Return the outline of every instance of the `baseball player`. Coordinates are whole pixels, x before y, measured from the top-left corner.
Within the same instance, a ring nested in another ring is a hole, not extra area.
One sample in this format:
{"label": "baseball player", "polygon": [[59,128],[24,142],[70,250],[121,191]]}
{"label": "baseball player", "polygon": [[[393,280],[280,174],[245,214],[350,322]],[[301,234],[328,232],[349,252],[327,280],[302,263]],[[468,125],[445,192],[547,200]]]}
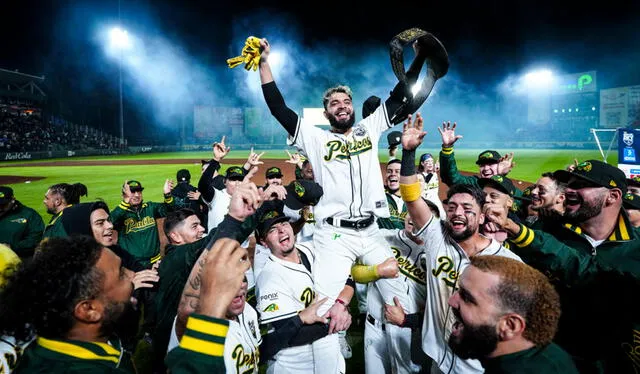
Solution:
{"label": "baseball player", "polygon": [[439,180],[437,163],[433,158],[432,153],[425,153],[420,156],[420,163],[418,166],[418,179],[422,184],[422,197],[431,201],[438,206],[440,216],[444,216],[445,212],[439,194]]}
{"label": "baseball player", "polygon": [[87,188],[84,184],[80,183],[69,184],[65,183],[59,183],[49,187],[45,195],[43,202],[47,211],[52,217],[44,229],[43,238],[58,237],[63,237],[67,236],[61,224],[59,219],[66,207],[79,203],[81,196],[87,196],[88,192]]}
{"label": "baseball player", "polygon": [[164,203],[159,203],[143,201],[143,192],[144,188],[139,181],[131,180],[125,181],[122,187],[122,202],[111,211],[110,217],[115,228],[118,232],[118,244],[138,260],[145,268],[161,259],[159,235],[155,219],[165,217],[168,211],[173,209],[174,199],[171,193],[173,182],[167,179],[163,185]]}
{"label": "baseball player", "polygon": [[[263,358],[268,362],[267,373],[344,373],[345,361],[340,352],[337,334],[328,335],[331,328],[325,318],[317,315],[317,310],[327,299],[315,300],[314,282],[311,271],[315,256],[313,249],[308,245],[296,243],[296,239],[288,217],[276,209],[267,208],[258,215],[258,235],[260,243],[270,249],[270,255],[257,280],[256,293],[262,328],[266,332],[261,350]],[[340,298],[348,304],[354,292],[352,280],[340,293]],[[341,314],[348,317],[348,311],[345,307]],[[336,327],[342,329],[346,325]]]}
{"label": "baseball player", "polygon": [[482,255],[499,255],[520,260],[520,258],[495,240],[484,237],[479,230],[485,219],[482,209],[486,199],[485,193],[478,187],[466,184],[452,185],[447,192],[446,221],[435,219],[428,206],[421,197],[421,187],[415,172],[415,150],[422,142],[424,135],[422,118],[418,112],[413,122],[411,116],[404,125],[402,141],[403,148],[401,174],[401,193],[415,227],[414,234],[425,243],[425,266],[427,289],[423,326],[422,347],[425,353],[433,359],[432,372],[455,373],[483,373],[483,368],[478,360],[463,360],[453,354],[447,344],[455,319],[448,302],[456,287],[459,274],[469,265],[470,257]]}
{"label": "baseball player", "polygon": [[[366,374],[385,373],[419,373],[421,369],[420,363],[414,363],[411,359],[407,359],[407,352],[421,351],[421,347],[412,347],[412,336],[420,336],[426,296],[425,249],[422,239],[412,234],[414,227],[411,218],[408,214],[405,218],[405,227],[401,229],[383,229],[382,232],[397,261],[401,280],[407,284],[409,295],[409,304],[401,305],[396,297],[394,305],[385,304],[377,288],[368,286],[367,299],[367,312],[365,326],[364,344],[365,358],[365,370]],[[436,216],[438,211],[435,206]]]}
{"label": "baseball player", "polygon": [[[366,118],[356,125],[351,90],[345,86],[337,86],[326,91],[323,97],[324,114],[331,124],[330,131],[323,130],[299,116],[287,106],[275,83],[268,61],[271,46],[265,38],[260,41],[261,51],[259,70],[263,93],[270,111],[289,134],[288,142],[304,152],[313,166],[315,180],[323,187],[325,194],[314,210],[316,225],[313,240],[317,255],[313,271],[318,295],[330,298],[318,311],[321,316],[328,310],[335,311],[342,306],[335,302],[346,281],[352,265],[358,259],[367,264],[377,264],[394,255],[387,247],[376,223],[376,217],[389,217],[389,210],[384,191],[378,156],[378,145],[380,134],[394,125],[391,120],[406,98],[404,88],[399,84],[388,99]],[[404,299],[407,294],[406,284],[396,279],[382,279],[373,283],[380,288],[384,301],[391,304],[395,294]],[[425,59],[416,46],[418,52],[411,66],[409,75],[417,78]]]}
{"label": "baseball player", "polygon": [[[226,318],[229,322],[229,328],[224,346],[223,355],[227,374],[248,373],[258,374],[260,354],[258,348],[262,341],[258,323],[257,313],[246,301],[248,283],[245,276],[242,286],[228,308]],[[168,352],[177,347],[180,343],[175,330],[176,322],[174,318],[174,324],[171,330],[171,336],[168,348]]]}

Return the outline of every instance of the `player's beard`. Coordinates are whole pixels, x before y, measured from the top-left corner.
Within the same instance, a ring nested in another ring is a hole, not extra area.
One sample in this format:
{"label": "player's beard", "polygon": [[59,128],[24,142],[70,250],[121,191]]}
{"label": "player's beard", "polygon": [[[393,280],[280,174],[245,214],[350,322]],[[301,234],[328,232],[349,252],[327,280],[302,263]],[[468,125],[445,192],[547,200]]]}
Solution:
{"label": "player's beard", "polygon": [[328,120],[332,128],[333,132],[344,133],[354,126],[355,120],[353,113],[351,113],[348,119],[344,121],[340,121],[332,114],[328,114]]}
{"label": "player's beard", "polygon": [[[104,309],[104,314],[100,331],[102,336],[109,337],[115,333],[120,336],[125,336],[136,330],[139,319],[139,313],[133,308],[133,304],[130,300],[123,302],[112,302],[106,305]],[[134,328],[133,330],[129,329]]]}
{"label": "player's beard", "polygon": [[459,336],[450,335],[448,345],[456,355],[463,359],[476,358],[483,358],[487,356],[496,349],[498,341],[498,336],[495,330],[495,327],[490,325],[480,325],[476,326],[465,324],[463,330]]}
{"label": "player's beard", "polygon": [[456,232],[451,226],[451,224],[448,220],[444,222],[443,228],[445,228],[446,234],[456,242],[462,241],[469,238],[477,231],[478,227],[474,227],[470,225],[468,221],[467,222],[464,230],[460,232]]}
{"label": "player's beard", "polygon": [[604,205],[605,199],[606,198],[605,193],[601,195],[597,196],[591,201],[582,200],[578,209],[574,211],[565,210],[565,217],[571,222],[575,224],[579,224],[586,221],[591,218],[597,216],[601,211]]}

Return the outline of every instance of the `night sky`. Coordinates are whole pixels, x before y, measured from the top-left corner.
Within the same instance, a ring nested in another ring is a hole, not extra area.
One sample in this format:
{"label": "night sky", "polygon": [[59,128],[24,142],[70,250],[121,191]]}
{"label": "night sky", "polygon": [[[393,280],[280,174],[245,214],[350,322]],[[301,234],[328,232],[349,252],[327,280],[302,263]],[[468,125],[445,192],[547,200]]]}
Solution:
{"label": "night sky", "polygon": [[[273,29],[286,29],[307,54],[316,50],[344,57],[337,66],[321,66],[330,73],[350,63],[352,54],[371,49],[386,53],[390,39],[405,28],[418,27],[430,32],[440,39],[448,50],[451,62],[450,75],[465,84],[480,88],[495,85],[508,74],[521,74],[528,69],[542,66],[568,73],[597,70],[599,88],[640,84],[640,1],[609,0],[594,6],[582,3],[555,1],[420,1],[418,6],[396,6],[407,2],[390,2],[381,6],[371,1],[318,2],[298,1],[177,1],[173,0],[121,1],[122,24],[140,34],[160,36],[196,64],[212,69],[225,69],[225,59],[237,55],[242,45],[240,36],[254,35],[273,39]],[[95,41],[96,25],[116,23],[118,18],[118,1],[79,0],[3,1],[0,31],[4,35],[0,53],[0,68],[47,76],[63,95],[73,92],[88,93],[84,101],[97,101],[106,106],[113,106],[115,64],[105,60]],[[132,89],[125,100],[130,104],[144,101],[144,91]],[[375,63],[391,71],[388,60]],[[132,86],[135,77],[126,76],[125,83]],[[85,116],[95,116],[96,109]]]}

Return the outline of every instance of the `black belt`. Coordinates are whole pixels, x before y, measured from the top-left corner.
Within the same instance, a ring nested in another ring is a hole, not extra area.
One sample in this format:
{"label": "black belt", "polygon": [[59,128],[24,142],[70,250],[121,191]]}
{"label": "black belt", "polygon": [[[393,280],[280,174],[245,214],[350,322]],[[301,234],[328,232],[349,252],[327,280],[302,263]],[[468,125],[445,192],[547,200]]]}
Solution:
{"label": "black belt", "polygon": [[330,217],[325,219],[326,222],[331,225],[345,228],[349,228],[357,230],[365,229],[375,222],[375,217],[372,215],[367,218],[362,219],[358,220],[346,220]]}
{"label": "black belt", "polygon": [[385,324],[376,320],[374,317],[369,314],[367,314],[366,318],[368,322],[374,326],[381,328],[382,331],[385,331]]}

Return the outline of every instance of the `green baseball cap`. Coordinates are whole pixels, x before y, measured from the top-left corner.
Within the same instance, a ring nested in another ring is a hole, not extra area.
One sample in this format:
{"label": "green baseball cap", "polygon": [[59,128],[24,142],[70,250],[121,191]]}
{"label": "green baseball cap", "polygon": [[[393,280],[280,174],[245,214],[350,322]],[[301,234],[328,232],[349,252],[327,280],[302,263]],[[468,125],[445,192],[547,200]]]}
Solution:
{"label": "green baseball cap", "polygon": [[245,171],[242,167],[236,166],[232,166],[227,169],[225,174],[227,179],[232,180],[243,180],[245,176]]}
{"label": "green baseball cap", "polygon": [[623,195],[623,205],[625,209],[630,210],[640,210],[640,196],[628,192]]}
{"label": "green baseball cap", "polygon": [[621,189],[624,194],[627,190],[627,183],[626,176],[623,171],[616,167],[598,160],[588,160],[577,164],[573,171],[563,170],[558,170],[554,172],[554,177],[561,182],[566,183],[573,177],[586,181],[596,186],[612,189],[617,188]]}
{"label": "green baseball cap", "polygon": [[144,190],[144,188],[140,182],[135,180],[129,180],[127,183],[129,186],[131,192],[142,191]]}
{"label": "green baseball cap", "polygon": [[485,150],[479,154],[476,164],[479,165],[491,164],[498,163],[501,157],[500,153],[494,150]]}
{"label": "green baseball cap", "polygon": [[478,181],[480,187],[484,188],[485,186],[489,186],[494,188],[502,192],[511,196],[511,197],[515,196],[516,188],[510,179],[506,177],[499,175],[494,175],[489,178],[480,178]]}

